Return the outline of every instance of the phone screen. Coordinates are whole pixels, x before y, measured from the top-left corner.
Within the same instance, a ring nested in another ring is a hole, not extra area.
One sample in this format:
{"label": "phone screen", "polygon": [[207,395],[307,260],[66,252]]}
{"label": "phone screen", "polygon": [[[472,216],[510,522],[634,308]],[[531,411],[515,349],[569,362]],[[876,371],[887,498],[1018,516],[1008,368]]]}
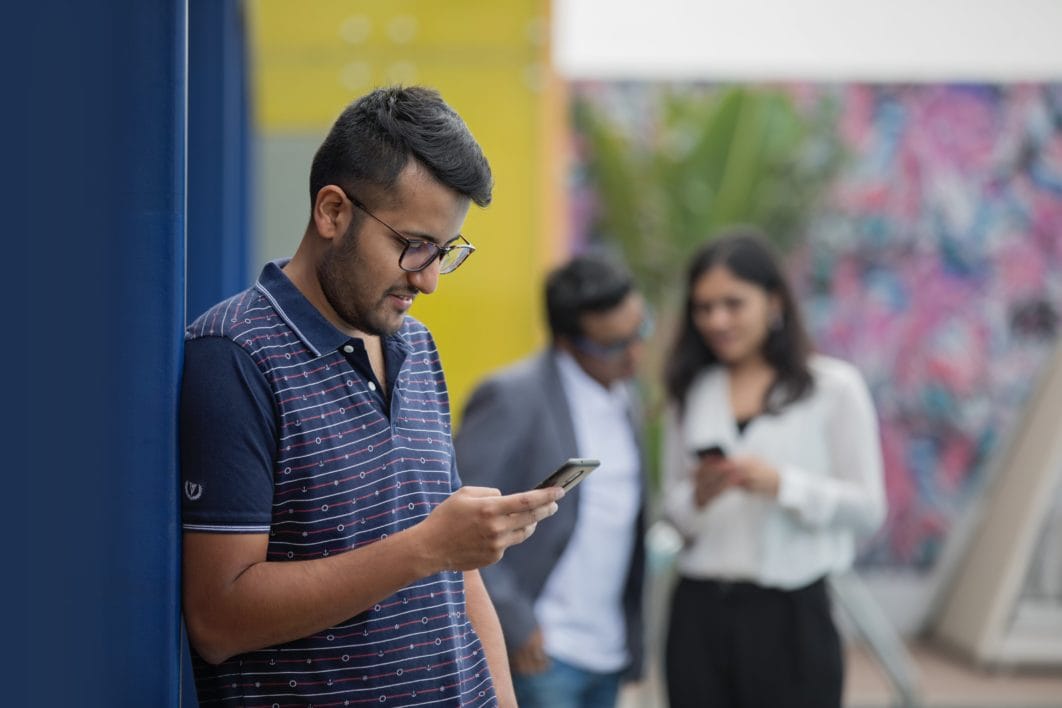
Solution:
{"label": "phone screen", "polygon": [[600,461],[595,459],[581,458],[571,458],[560,466],[557,470],[536,486],[536,490],[552,486],[559,486],[568,491],[581,481],[592,471],[600,465]]}

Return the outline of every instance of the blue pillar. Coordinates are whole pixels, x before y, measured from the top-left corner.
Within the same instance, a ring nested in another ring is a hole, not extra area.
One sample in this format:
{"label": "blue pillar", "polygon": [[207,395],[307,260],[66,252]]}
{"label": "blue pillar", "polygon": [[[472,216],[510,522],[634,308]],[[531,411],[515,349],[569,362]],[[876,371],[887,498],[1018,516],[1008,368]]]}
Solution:
{"label": "blue pillar", "polygon": [[[187,222],[187,320],[191,320],[217,302],[249,286],[250,198],[249,160],[252,131],[249,118],[248,58],[243,4],[241,0],[188,0],[188,199]],[[180,657],[182,664],[182,708],[195,708],[197,701],[186,643]]]}
{"label": "blue pillar", "polygon": [[5,122],[2,128],[4,192],[12,201],[0,213],[5,245],[2,301],[5,311],[2,371],[7,380],[3,476],[6,485],[0,531],[8,597],[3,610],[5,656],[0,704],[15,706],[178,706],[179,696],[178,479],[176,461],[176,398],[184,317],[186,0],[110,0],[104,3],[38,0],[5,9],[3,45]]}
{"label": "blue pillar", "polygon": [[188,105],[188,185],[187,314],[190,321],[219,301],[249,286],[250,198],[249,160],[252,131],[249,118],[248,56],[243,2],[239,0],[189,0]]}

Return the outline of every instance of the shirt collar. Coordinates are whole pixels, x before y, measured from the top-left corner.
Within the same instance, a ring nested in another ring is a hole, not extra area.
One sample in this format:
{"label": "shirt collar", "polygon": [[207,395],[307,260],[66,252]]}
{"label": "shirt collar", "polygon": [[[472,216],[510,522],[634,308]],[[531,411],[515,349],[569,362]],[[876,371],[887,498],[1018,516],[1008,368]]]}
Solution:
{"label": "shirt collar", "polygon": [[560,376],[563,382],[567,384],[569,390],[573,392],[578,391],[587,401],[599,407],[625,409],[629,401],[626,386],[621,382],[614,382],[611,387],[607,388],[587,374],[575,359],[568,353],[560,349],[555,349],[554,354]]}
{"label": "shirt collar", "polygon": [[[280,259],[267,263],[264,267],[254,287],[270,301],[280,316],[304,343],[317,356],[334,351],[353,338],[334,326],[302,293],[281,270],[291,259]],[[385,343],[389,346],[395,346],[408,353],[410,346],[401,335],[401,329],[398,334],[385,338]]]}

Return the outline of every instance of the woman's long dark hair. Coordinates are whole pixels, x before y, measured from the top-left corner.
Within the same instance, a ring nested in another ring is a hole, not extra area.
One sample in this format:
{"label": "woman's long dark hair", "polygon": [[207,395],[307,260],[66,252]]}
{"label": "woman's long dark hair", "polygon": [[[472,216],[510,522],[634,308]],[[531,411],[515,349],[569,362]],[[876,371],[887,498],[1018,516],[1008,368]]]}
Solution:
{"label": "woman's long dark hair", "polygon": [[791,290],[774,249],[760,230],[750,226],[728,228],[696,252],[689,266],[683,320],[665,365],[664,380],[669,399],[683,409],[688,390],[695,378],[704,368],[717,365],[721,363],[693,325],[692,290],[701,276],[715,266],[723,266],[739,279],[759,286],[769,294],[777,296],[782,308],[780,321],[770,329],[763,346],[764,357],[776,372],[776,378],[765,394],[764,412],[774,413],[809,394],[814,384],[808,363],[811,350],[811,344]]}

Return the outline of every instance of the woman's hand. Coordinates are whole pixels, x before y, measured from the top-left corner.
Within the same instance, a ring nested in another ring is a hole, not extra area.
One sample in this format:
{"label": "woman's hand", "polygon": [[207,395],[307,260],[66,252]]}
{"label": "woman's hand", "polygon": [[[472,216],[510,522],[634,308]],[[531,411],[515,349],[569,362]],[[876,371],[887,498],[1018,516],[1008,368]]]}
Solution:
{"label": "woman's hand", "polygon": [[740,456],[727,461],[730,465],[732,474],[736,476],[738,484],[747,491],[773,498],[777,498],[780,484],[780,475],[776,468],[761,458],[753,456]]}
{"label": "woman's hand", "polygon": [[730,461],[718,456],[702,456],[693,472],[694,496],[694,503],[698,508],[702,508],[717,497],[721,493],[738,484],[739,479]]}
{"label": "woman's hand", "polygon": [[739,487],[749,492],[773,498],[777,497],[780,484],[780,475],[776,468],[761,458],[754,456],[740,456],[732,458],[726,458],[718,456],[706,456],[701,458],[693,472],[694,492],[694,502],[698,508],[702,508],[725,491],[733,487]]}

